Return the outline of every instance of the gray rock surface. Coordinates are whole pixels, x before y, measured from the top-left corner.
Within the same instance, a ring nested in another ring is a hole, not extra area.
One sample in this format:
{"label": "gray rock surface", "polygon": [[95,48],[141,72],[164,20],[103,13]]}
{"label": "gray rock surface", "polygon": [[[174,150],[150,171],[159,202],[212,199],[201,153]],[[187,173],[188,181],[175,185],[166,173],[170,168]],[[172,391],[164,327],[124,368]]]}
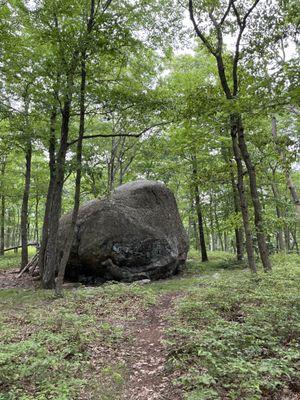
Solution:
{"label": "gray rock surface", "polygon": [[[140,180],[123,185],[117,188],[109,198],[92,200],[80,207],[77,223],[75,237],[66,271],[66,277],[88,283],[98,283],[110,280],[127,281],[127,282],[144,279],[158,279],[170,276],[179,272],[185,263],[188,249],[188,240],[179,215],[174,195],[166,186],[159,182]],[[63,244],[71,219],[71,214],[61,217],[59,232],[59,242]]]}

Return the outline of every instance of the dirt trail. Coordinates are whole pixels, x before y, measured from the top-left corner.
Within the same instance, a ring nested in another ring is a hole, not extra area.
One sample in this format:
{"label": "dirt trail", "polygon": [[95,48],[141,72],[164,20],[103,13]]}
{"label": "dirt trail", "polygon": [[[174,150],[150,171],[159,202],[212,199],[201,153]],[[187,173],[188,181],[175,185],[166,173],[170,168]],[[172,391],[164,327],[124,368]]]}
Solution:
{"label": "dirt trail", "polygon": [[173,310],[173,302],[182,295],[179,293],[169,293],[159,296],[157,303],[148,310],[144,315],[144,319],[135,322],[131,327],[131,335],[133,338],[133,344],[125,351],[130,355],[127,361],[127,365],[130,375],[124,391],[123,400],[182,400],[181,392],[172,385],[172,381],[175,377],[170,374],[166,368],[167,352],[163,343],[164,335],[164,330],[168,325],[167,316],[172,314]]}
{"label": "dirt trail", "polygon": [[[122,396],[122,400],[181,400],[183,399],[180,389],[175,387],[171,382],[177,377],[167,369],[167,351],[163,341],[165,339],[164,330],[168,328],[169,322],[167,318],[174,312],[174,302],[184,294],[176,291],[159,295],[155,304],[145,311],[141,311],[135,321],[128,321],[123,325],[125,336],[132,338],[122,343],[122,346],[113,350],[105,347],[102,343],[92,345],[92,352],[94,356],[92,362],[95,368],[101,370],[109,361],[113,364],[117,361],[122,361],[125,365],[128,372],[128,376]],[[5,271],[0,271],[0,289],[25,289],[37,287],[39,283],[34,281],[31,276],[25,274],[19,279],[15,278],[20,270],[16,268]]]}

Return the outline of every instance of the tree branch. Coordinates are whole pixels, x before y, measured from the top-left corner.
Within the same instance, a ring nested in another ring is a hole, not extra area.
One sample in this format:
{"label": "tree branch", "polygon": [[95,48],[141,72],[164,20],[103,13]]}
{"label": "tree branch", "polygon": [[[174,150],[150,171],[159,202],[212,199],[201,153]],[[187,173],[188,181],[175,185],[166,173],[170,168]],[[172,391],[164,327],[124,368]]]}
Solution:
{"label": "tree branch", "polygon": [[[82,138],[84,139],[103,138],[122,137],[131,137],[138,138],[142,136],[145,133],[153,128],[170,124],[173,121],[168,121],[170,122],[164,122],[158,123],[146,128],[140,132],[136,134],[131,133],[127,134],[117,134],[119,133],[113,134],[101,134],[87,135]],[[68,143],[68,147],[78,142],[78,139],[76,139]]]}
{"label": "tree branch", "polygon": [[236,43],[232,69],[233,89],[233,94],[234,98],[237,95],[238,91],[238,76],[237,71],[238,67],[238,63],[240,56],[240,44],[243,33],[246,27],[246,25],[247,19],[259,2],[261,0],[256,0],[253,4],[249,9],[244,16],[242,20],[241,21],[240,15],[233,2],[233,9],[237,19],[237,22],[240,28]]}
{"label": "tree branch", "polygon": [[230,11],[231,6],[234,4],[234,0],[229,0],[228,6],[219,24],[221,26],[225,21]]}
{"label": "tree branch", "polygon": [[190,18],[192,22],[196,33],[203,43],[211,53],[215,56],[216,56],[216,52],[214,48],[211,45],[208,40],[199,28],[194,16],[193,4],[193,0],[189,0],[189,10]]}

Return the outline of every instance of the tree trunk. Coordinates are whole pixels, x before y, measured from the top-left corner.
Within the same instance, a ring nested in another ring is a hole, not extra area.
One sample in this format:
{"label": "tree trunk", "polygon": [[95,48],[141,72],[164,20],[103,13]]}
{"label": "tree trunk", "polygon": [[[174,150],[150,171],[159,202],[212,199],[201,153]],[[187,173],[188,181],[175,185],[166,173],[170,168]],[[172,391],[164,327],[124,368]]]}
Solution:
{"label": "tree trunk", "polygon": [[[241,209],[239,199],[239,195],[235,178],[232,162],[230,160],[230,172],[232,189],[233,197],[234,210],[236,215],[238,215],[241,211]],[[235,227],[235,231],[236,251],[237,261],[242,261],[244,257],[243,235],[243,231],[242,228]]]}
{"label": "tree trunk", "polygon": [[228,250],[228,245],[227,234],[225,230],[223,234],[224,240],[223,238],[224,242],[224,251],[227,252]]}
{"label": "tree trunk", "polygon": [[300,202],[298,194],[296,190],[296,188],[288,171],[286,169],[286,175],[287,185],[289,190],[291,194],[291,197],[295,205],[296,211],[296,216],[299,221],[300,219]]}
{"label": "tree trunk", "polygon": [[236,128],[231,118],[231,132],[232,144],[233,152],[237,167],[237,173],[238,181],[237,185],[240,202],[242,216],[246,242],[246,246],[247,258],[249,267],[253,273],[256,273],[256,265],[255,261],[253,244],[250,226],[249,221],[248,207],[245,190],[244,183],[244,174],[240,151],[238,144],[237,133]]}
{"label": "tree trunk", "polygon": [[194,218],[193,219],[193,227],[195,243],[195,249],[198,251],[200,251],[200,245],[199,232],[197,228],[197,224]]}
{"label": "tree trunk", "polygon": [[50,208],[49,212],[47,241],[44,256],[44,264],[42,280],[42,286],[46,289],[51,289],[55,288],[55,274],[58,269],[58,245],[57,234],[59,226],[59,221],[61,213],[62,193],[64,182],[65,161],[68,144],[69,126],[70,118],[71,98],[67,95],[65,99],[62,112],[61,133],[60,147],[57,156],[55,167],[55,178],[53,183]]}
{"label": "tree trunk", "polygon": [[[273,171],[273,182],[271,182],[271,187],[275,203],[276,215],[280,224],[282,221],[282,215],[279,204],[279,195],[277,187],[275,183],[275,171]],[[278,251],[283,251],[285,250],[283,232],[282,227],[277,230]]]}
{"label": "tree trunk", "polygon": [[35,228],[34,237],[36,242],[39,243],[39,213],[38,215],[39,209],[39,197],[38,190],[36,194],[35,209]]}
{"label": "tree trunk", "polygon": [[197,160],[195,156],[192,156],[193,178],[194,189],[195,199],[196,210],[198,222],[199,237],[200,241],[201,255],[202,262],[204,262],[208,261],[207,251],[206,248],[204,231],[203,224],[203,219],[201,207],[199,189],[197,181]]}
{"label": "tree trunk", "polygon": [[45,253],[47,245],[49,229],[49,222],[51,206],[52,203],[53,189],[55,177],[55,162],[56,132],[57,109],[54,105],[50,117],[50,126],[49,149],[48,147],[49,155],[49,182],[46,200],[44,216],[42,232],[42,239],[39,251],[39,255],[38,266],[41,277],[43,273],[45,262]]}
{"label": "tree trunk", "polygon": [[31,172],[32,147],[30,138],[27,144],[25,159],[26,159],[25,178],[25,182],[23,196],[21,212],[21,246],[22,244],[21,253],[21,270],[28,264],[28,208],[30,188]]}
{"label": "tree trunk", "polygon": [[203,226],[203,219],[201,207],[200,200],[198,185],[195,188],[195,196],[196,208],[198,224],[199,238],[200,243],[201,255],[202,262],[204,262],[208,261],[208,259],[206,247],[205,238]]}
{"label": "tree trunk", "polygon": [[216,249],[215,237],[214,230],[214,221],[212,207],[212,198],[210,193],[209,211],[210,232],[210,249],[211,251],[215,251]]}
{"label": "tree trunk", "polygon": [[288,253],[290,249],[290,231],[288,226],[286,226],[284,230],[284,234],[285,248]]}
{"label": "tree trunk", "polygon": [[5,241],[5,206],[4,181],[6,165],[6,160],[4,160],[3,162],[2,160],[1,171],[1,212],[0,231],[0,255],[4,255]]}
{"label": "tree trunk", "polygon": [[[17,239],[17,233],[19,229],[19,212],[17,212],[17,220],[16,217],[16,210],[14,207],[14,215],[13,226],[12,239],[12,243],[11,241],[12,246],[18,244]],[[16,249],[14,249],[14,252],[16,252]]]}
{"label": "tree trunk", "polygon": [[295,246],[297,254],[300,254],[299,249],[298,243],[297,240],[297,227],[294,232],[292,230],[291,233],[293,239],[293,243],[294,241],[292,248],[292,250],[294,246]]}
{"label": "tree trunk", "polygon": [[74,205],[71,222],[70,229],[65,241],[61,255],[56,286],[56,295],[61,296],[62,294],[62,289],[66,266],[68,261],[74,238],[75,234],[76,224],[80,202],[81,175],[82,161],[82,145],[85,128],[85,102],[86,80],[86,53],[85,50],[82,54],[81,73],[80,103],[80,119],[78,141],[77,140],[76,159],[77,163],[76,172],[75,194],[74,197]]}
{"label": "tree trunk", "polygon": [[238,143],[243,159],[245,163],[249,178],[250,186],[250,190],[254,211],[254,220],[256,229],[258,245],[259,252],[262,263],[265,271],[270,271],[272,267],[269,257],[269,253],[266,241],[264,230],[262,213],[262,209],[257,188],[256,176],[256,172],[249,153],[247,147],[244,135],[244,131],[240,115],[232,115],[232,121],[233,125],[236,130],[238,138]]}
{"label": "tree trunk", "polygon": [[217,214],[216,203],[214,200],[213,194],[211,197],[212,198],[213,206],[214,217],[217,230],[218,237],[221,248],[221,251],[224,251],[224,245],[222,235],[220,228],[220,226]]}
{"label": "tree trunk", "polygon": [[292,180],[289,169],[287,167],[287,162],[284,153],[280,147],[278,143],[277,126],[277,122],[275,117],[273,115],[272,120],[272,134],[276,149],[283,163],[284,167],[285,174],[287,186],[290,192],[291,197],[294,204],[295,204],[296,214],[297,219],[300,220],[300,200],[295,186]]}

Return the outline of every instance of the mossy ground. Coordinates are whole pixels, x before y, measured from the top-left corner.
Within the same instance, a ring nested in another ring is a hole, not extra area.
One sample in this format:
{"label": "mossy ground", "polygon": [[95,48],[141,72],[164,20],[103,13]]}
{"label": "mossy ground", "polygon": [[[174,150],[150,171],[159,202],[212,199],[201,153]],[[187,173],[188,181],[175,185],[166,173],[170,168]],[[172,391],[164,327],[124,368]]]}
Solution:
{"label": "mossy ground", "polygon": [[[180,294],[164,311],[165,329],[163,345],[166,353],[165,367],[166,375],[174,378],[168,384],[177,388],[181,394],[178,398],[203,400],[224,399],[298,399],[299,377],[297,370],[299,363],[299,287],[300,267],[299,257],[295,255],[277,255],[273,257],[274,271],[268,274],[261,272],[255,277],[233,260],[231,255],[223,253],[210,254],[210,262],[201,264],[193,251],[186,271],[182,276],[145,285],[136,284],[108,284],[98,287],[83,287],[66,289],[64,299],[56,299],[51,292],[31,289],[4,289],[0,293],[0,400],[63,400],[72,399],[114,400],[123,399],[131,370],[127,350],[134,352],[136,335],[146,325],[138,322],[149,317],[149,311],[160,307],[161,296]],[[6,269],[19,263],[16,256],[7,255],[0,260],[0,267]]]}

